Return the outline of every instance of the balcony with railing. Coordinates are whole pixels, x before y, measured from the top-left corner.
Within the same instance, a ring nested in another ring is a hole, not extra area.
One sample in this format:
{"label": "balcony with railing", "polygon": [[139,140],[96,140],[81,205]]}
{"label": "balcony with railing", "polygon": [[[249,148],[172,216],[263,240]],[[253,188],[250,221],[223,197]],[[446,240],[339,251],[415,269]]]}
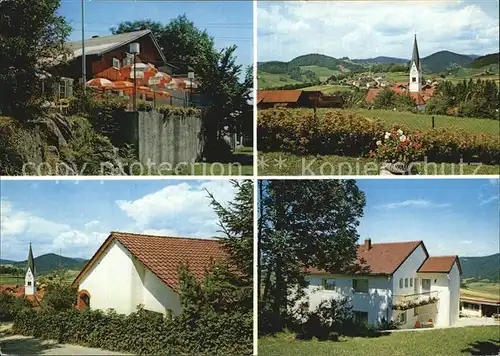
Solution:
{"label": "balcony with railing", "polygon": [[430,304],[437,303],[438,299],[438,292],[434,291],[426,291],[428,292],[417,293],[419,294],[395,295],[393,297],[393,302],[392,309],[397,310],[405,310],[413,308]]}

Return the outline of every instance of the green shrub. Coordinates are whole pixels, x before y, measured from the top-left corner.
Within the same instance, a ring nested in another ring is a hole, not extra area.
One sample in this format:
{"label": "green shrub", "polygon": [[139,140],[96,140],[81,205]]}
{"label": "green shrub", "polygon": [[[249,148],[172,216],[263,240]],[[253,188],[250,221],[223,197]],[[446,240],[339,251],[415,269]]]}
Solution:
{"label": "green shrub", "polygon": [[[258,146],[261,151],[283,151],[301,154],[331,154],[351,156],[367,156],[376,151],[377,147],[376,143],[384,137],[385,131],[383,122],[377,120],[373,121],[348,111],[336,110],[326,110],[322,118],[316,118],[312,111],[283,109],[260,110],[258,117]],[[500,164],[500,140],[495,136],[482,133],[471,133],[461,130],[453,129],[431,129],[421,133],[403,128],[410,136],[418,136],[422,146],[418,148],[418,156],[426,156],[429,162],[446,162],[459,163],[461,158],[465,162],[481,162],[485,164]],[[397,125],[392,128],[396,130],[403,127]]]}
{"label": "green shrub", "polygon": [[5,291],[0,293],[0,321],[11,321],[15,319],[15,318],[22,310],[31,306],[27,300],[21,297],[17,297],[13,294],[9,292]]}
{"label": "green shrub", "polygon": [[302,154],[331,154],[354,155],[368,155],[371,149],[375,149],[375,138],[382,135],[384,131],[383,123],[379,121],[372,121],[348,111],[332,110],[327,110],[322,119],[317,118],[312,111],[282,109],[260,110],[258,118],[258,127],[259,149],[270,151],[282,150]]}
{"label": "green shrub", "polygon": [[181,266],[180,275],[180,291],[182,310],[180,315],[172,317],[145,310],[139,305],[137,311],[128,315],[119,314],[112,310],[105,311],[88,309],[80,311],[74,309],[64,310],[56,310],[52,308],[44,308],[37,310],[23,310],[17,314],[13,327],[13,332],[23,335],[56,340],[60,343],[77,344],[114,351],[137,354],[162,355],[247,355],[252,354],[252,334],[253,320],[251,287],[241,286],[225,266],[215,264],[206,271],[206,280],[201,284],[187,268]]}

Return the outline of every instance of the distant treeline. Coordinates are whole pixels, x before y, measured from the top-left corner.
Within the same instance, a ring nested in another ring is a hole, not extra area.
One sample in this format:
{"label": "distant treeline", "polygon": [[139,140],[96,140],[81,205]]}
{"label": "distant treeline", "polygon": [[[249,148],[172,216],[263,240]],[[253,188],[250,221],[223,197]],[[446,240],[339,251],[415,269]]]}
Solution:
{"label": "distant treeline", "polygon": [[11,266],[0,266],[0,274],[7,274],[16,275],[20,275],[24,274],[24,270],[21,268],[19,268]]}
{"label": "distant treeline", "polygon": [[494,119],[498,119],[499,99],[499,87],[495,81],[478,79],[477,81],[470,79],[454,84],[449,81],[443,81],[439,83],[433,97],[427,102],[426,111],[431,114],[446,115],[452,114],[464,117],[473,117]]}

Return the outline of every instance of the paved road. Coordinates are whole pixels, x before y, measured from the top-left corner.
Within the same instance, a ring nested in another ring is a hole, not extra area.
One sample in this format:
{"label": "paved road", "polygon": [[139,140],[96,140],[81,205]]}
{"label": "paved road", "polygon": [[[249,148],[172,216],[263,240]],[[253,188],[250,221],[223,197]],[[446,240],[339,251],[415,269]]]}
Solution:
{"label": "paved road", "polygon": [[108,351],[100,349],[88,348],[80,346],[64,344],[58,344],[53,341],[44,341],[29,337],[15,335],[15,336],[0,337],[0,356],[19,355],[127,355],[120,353]]}

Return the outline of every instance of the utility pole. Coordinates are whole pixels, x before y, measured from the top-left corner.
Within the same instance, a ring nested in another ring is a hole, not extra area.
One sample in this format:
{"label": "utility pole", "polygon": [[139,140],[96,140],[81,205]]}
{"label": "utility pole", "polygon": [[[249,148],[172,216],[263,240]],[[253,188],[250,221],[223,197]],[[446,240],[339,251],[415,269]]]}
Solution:
{"label": "utility pole", "polygon": [[84,45],[85,38],[85,15],[84,0],[81,0],[81,6],[82,26],[82,80],[83,90],[85,93],[86,89],[86,65],[85,44]]}

